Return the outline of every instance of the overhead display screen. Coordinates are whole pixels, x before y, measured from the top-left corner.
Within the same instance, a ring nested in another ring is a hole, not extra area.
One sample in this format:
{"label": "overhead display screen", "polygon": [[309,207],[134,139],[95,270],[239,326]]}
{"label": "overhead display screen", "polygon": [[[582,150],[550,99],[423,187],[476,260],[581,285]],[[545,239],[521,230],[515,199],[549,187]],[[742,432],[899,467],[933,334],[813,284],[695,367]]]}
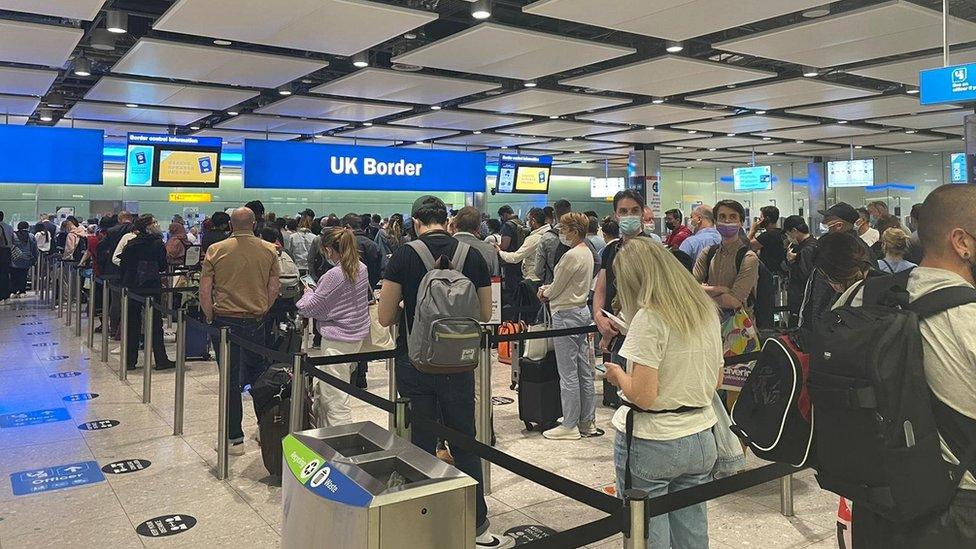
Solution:
{"label": "overhead display screen", "polygon": [[874,159],[863,159],[861,160],[837,161],[831,161],[827,163],[827,186],[833,188],[856,187],[862,187],[874,185]]}
{"label": "overhead display screen", "polygon": [[626,189],[626,178],[621,177],[619,178],[590,178],[590,194],[591,198],[606,198],[613,197],[616,193]]}
{"label": "overhead display screen", "polygon": [[953,183],[966,183],[968,171],[967,168],[967,158],[966,153],[952,153],[950,156],[950,181]]}
{"label": "overhead display screen", "polygon": [[549,182],[551,174],[552,156],[507,155],[503,154],[499,158],[499,169],[496,187],[497,192],[504,193],[544,194],[548,193]]}
{"label": "overhead display screen", "polygon": [[976,64],[945,67],[920,71],[919,77],[920,89],[920,104],[927,105],[953,103],[963,103],[976,101]]}
{"label": "overhead display screen", "polygon": [[137,187],[168,187],[183,186],[209,188],[219,187],[219,169],[222,138],[206,137],[176,136],[160,134],[141,134],[129,133],[128,138],[125,177],[125,185]]}
{"label": "overhead display screen", "polygon": [[733,175],[734,191],[754,191],[771,190],[772,186],[772,178],[770,166],[750,166],[752,167],[733,168]]}
{"label": "overhead display screen", "polygon": [[0,124],[0,183],[41,184],[76,184],[99,185],[103,184],[103,157],[104,135],[102,130],[63,128],[41,126],[21,126]]}

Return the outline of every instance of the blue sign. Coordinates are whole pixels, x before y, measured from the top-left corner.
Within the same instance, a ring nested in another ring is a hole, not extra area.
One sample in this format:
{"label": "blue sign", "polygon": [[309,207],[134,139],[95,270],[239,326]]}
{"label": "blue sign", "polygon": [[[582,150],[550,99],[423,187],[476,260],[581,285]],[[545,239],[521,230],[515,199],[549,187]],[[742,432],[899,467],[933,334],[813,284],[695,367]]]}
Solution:
{"label": "blue sign", "polygon": [[358,507],[367,507],[373,498],[372,494],[361,487],[336,469],[335,464],[327,462],[314,473],[305,486],[318,496],[347,505]]}
{"label": "blue sign", "polygon": [[245,188],[281,189],[330,189],[396,191],[437,191],[484,192],[486,175],[484,153],[340,145],[254,140],[244,140],[243,184]]}
{"label": "blue sign", "polygon": [[91,400],[97,398],[99,395],[96,393],[81,393],[77,394],[74,394],[63,397],[63,401],[74,402]]}
{"label": "blue sign", "polygon": [[954,153],[950,155],[950,181],[953,183],[967,183],[967,157],[965,153]]}
{"label": "blue sign", "polygon": [[40,424],[63,421],[70,419],[70,414],[66,408],[51,409],[22,412],[0,415],[0,428],[7,428],[20,427]]}
{"label": "blue sign", "polygon": [[[128,133],[128,142],[130,145],[137,144],[171,146],[210,148],[222,148],[222,138],[218,137],[198,137],[182,135],[154,134]],[[136,156],[135,161],[145,163],[147,159]]]}
{"label": "blue sign", "polygon": [[11,486],[15,496],[25,495],[56,490],[100,482],[106,480],[96,461],[88,461],[35,470],[23,471],[10,474]]}
{"label": "blue sign", "polygon": [[921,71],[919,76],[920,86],[920,104],[925,105],[948,103],[955,103],[976,102],[976,64],[968,64]]}
{"label": "blue sign", "polygon": [[44,126],[21,126],[0,124],[0,183],[45,184],[72,184],[101,185],[103,181],[103,132],[99,130],[60,128]]}
{"label": "blue sign", "polygon": [[544,165],[548,165],[551,166],[552,162],[552,156],[513,155],[503,154],[499,158],[500,162],[525,163]]}

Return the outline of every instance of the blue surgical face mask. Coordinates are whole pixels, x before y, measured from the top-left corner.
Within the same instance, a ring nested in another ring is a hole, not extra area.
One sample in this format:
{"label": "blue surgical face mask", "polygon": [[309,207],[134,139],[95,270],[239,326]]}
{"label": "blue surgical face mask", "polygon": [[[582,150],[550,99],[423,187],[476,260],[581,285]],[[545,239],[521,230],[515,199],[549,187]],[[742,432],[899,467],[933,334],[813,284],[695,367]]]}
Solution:
{"label": "blue surgical face mask", "polygon": [[642,220],[641,216],[621,216],[618,221],[621,234],[625,236],[634,236],[640,233],[642,229]]}

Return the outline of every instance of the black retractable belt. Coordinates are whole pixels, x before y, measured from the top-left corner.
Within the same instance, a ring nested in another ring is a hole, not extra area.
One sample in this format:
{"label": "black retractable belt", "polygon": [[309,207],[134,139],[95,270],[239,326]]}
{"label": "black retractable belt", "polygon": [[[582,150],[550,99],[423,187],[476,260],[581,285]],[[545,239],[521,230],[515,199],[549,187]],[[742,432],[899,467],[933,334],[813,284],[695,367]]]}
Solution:
{"label": "black retractable belt", "polygon": [[628,408],[625,424],[625,432],[627,455],[625,461],[624,490],[629,490],[632,486],[632,480],[630,464],[631,456],[631,447],[633,438],[634,422],[634,412],[638,412],[654,414],[675,413],[683,413],[703,409],[700,407],[682,406],[678,408],[666,410],[646,410],[639,407],[628,401],[622,400],[621,403]]}

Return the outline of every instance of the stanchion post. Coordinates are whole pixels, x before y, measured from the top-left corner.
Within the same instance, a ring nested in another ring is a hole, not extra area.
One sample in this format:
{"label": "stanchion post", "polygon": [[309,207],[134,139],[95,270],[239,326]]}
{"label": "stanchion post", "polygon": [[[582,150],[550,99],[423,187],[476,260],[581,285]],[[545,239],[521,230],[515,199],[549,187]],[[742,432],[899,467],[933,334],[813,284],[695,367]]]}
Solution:
{"label": "stanchion post", "polygon": [[[171,292],[167,294],[167,306],[169,310],[174,310],[174,299],[175,292]],[[170,276],[168,277],[171,283],[175,288],[175,281],[172,275],[173,270],[173,266],[169,265],[171,266],[167,266],[167,271]],[[172,324],[173,320],[171,316],[167,315],[166,318],[166,324],[167,328],[172,328]]]}
{"label": "stanchion post", "polygon": [[629,519],[629,531],[624,532],[624,549],[647,549],[646,534],[646,511],[647,493],[641,490],[631,489],[624,492],[624,503]]}
{"label": "stanchion post", "polygon": [[306,389],[306,382],[303,370],[303,365],[306,355],[296,353],[293,358],[293,364],[291,386],[291,399],[289,415],[289,432],[294,433],[302,430],[304,423],[303,419],[306,412],[304,408]]}
{"label": "stanchion post", "polygon": [[217,466],[216,475],[219,481],[226,479],[228,475],[229,427],[228,409],[229,403],[231,382],[230,377],[230,349],[229,328],[225,327],[220,327],[219,352],[219,359],[218,363],[219,377],[218,417]]}
{"label": "stanchion post", "polygon": [[147,296],[146,302],[142,304],[143,308],[143,323],[144,341],[143,364],[143,389],[142,400],[144,404],[149,404],[151,400],[152,353],[153,342],[153,324],[154,316],[152,296]]}
{"label": "stanchion post", "polygon": [[182,308],[176,311],[177,318],[176,323],[176,357],[174,407],[174,436],[183,435],[185,387],[186,365],[186,328],[185,309]]}
{"label": "stanchion post", "polygon": [[72,319],[72,310],[74,298],[74,287],[72,273],[72,265],[68,264],[66,273],[64,273],[66,289],[66,296],[65,309],[62,310],[62,313],[66,327],[70,327]]}
{"label": "stanchion post", "polygon": [[[397,389],[395,365],[395,358],[391,357],[391,358],[386,359],[386,365],[388,372],[388,400],[396,402],[397,398]],[[398,324],[394,324],[390,329],[393,341],[396,343],[398,334]],[[395,430],[395,417],[391,416],[388,419],[388,428],[391,432]]]}
{"label": "stanchion post", "polygon": [[88,308],[87,315],[88,319],[87,330],[87,339],[86,344],[91,354],[94,352],[94,345],[95,321],[96,317],[95,310],[95,298],[94,300],[96,284],[93,270],[90,287],[91,286],[88,298]]}
{"label": "stanchion post", "polygon": [[408,441],[411,440],[410,404],[410,398],[397,398],[395,401],[395,412],[393,416],[395,425],[394,432],[397,436]]}
{"label": "stanchion post", "polygon": [[63,306],[62,302],[65,294],[65,288],[63,276],[64,264],[63,260],[58,262],[56,268],[56,273],[57,277],[55,291],[55,296],[54,304],[52,308],[56,308],[58,312],[58,319],[62,318],[63,314]]}
{"label": "stanchion post", "polygon": [[119,368],[119,376],[120,380],[125,381],[127,376],[128,356],[127,358],[128,342],[130,336],[128,323],[129,313],[129,300],[127,288],[122,288],[121,295],[121,305],[120,326],[121,336],[120,340],[119,359],[120,363]]}
{"label": "stanchion post", "polygon": [[107,363],[109,359],[109,339],[110,295],[111,291],[107,280],[102,280],[102,291],[101,338],[101,345],[100,354],[101,362]]}
{"label": "stanchion post", "polygon": [[74,311],[74,331],[76,337],[81,337],[81,323],[82,309],[83,269],[79,267],[76,270],[76,275],[73,279],[75,286],[75,292],[74,292],[76,304]]}
{"label": "stanchion post", "polygon": [[[476,432],[478,441],[486,445],[491,445],[492,421],[491,415],[492,409],[491,397],[492,393],[491,380],[491,347],[489,339],[490,327],[483,333],[480,366],[478,373],[480,383],[480,391],[478,404],[479,412],[478,416],[479,420]],[[482,458],[481,463],[483,476],[482,485],[485,494],[491,494],[491,462]]]}
{"label": "stanchion post", "polygon": [[781,514],[786,517],[794,517],[793,484],[793,475],[791,474],[780,478],[780,488],[781,510]]}

